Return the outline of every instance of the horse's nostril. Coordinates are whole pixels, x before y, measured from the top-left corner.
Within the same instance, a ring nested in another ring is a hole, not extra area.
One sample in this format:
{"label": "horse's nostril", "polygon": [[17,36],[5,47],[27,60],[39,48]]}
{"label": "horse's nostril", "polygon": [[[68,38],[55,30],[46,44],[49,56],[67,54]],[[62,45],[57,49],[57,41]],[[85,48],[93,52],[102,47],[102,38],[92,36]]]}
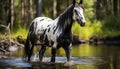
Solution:
{"label": "horse's nostril", "polygon": [[85,22],[81,23],[82,28],[84,25],[85,27]]}

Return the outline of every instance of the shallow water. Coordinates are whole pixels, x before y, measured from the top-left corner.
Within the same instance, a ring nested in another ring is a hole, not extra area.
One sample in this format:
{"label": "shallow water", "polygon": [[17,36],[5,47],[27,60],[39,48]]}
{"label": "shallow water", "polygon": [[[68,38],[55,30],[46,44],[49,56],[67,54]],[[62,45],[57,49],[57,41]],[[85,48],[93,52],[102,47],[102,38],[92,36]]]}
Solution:
{"label": "shallow water", "polygon": [[[92,45],[81,45],[77,46],[73,46],[72,48],[71,57],[72,55],[71,59],[74,63],[74,65],[68,68],[67,68],[63,66],[64,62],[66,62],[65,54],[63,49],[61,47],[61,49],[57,51],[56,63],[54,65],[49,63],[50,59],[50,48],[49,48],[46,50],[43,62],[41,63],[38,61],[27,62],[23,60],[22,56],[23,52],[23,50],[19,50],[19,52],[15,52],[15,53],[8,56],[11,58],[1,59],[0,60],[0,69],[120,69],[120,46],[110,45],[112,46],[106,45],[98,45],[100,46]],[[37,47],[33,50],[36,51],[40,49]]]}

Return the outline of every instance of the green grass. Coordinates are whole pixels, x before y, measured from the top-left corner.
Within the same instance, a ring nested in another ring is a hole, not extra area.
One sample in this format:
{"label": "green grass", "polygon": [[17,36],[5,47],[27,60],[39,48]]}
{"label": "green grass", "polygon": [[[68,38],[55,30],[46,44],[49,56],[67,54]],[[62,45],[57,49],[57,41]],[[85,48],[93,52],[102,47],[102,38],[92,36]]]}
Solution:
{"label": "green grass", "polygon": [[11,32],[12,38],[16,38],[18,36],[22,36],[22,38],[26,38],[28,33],[28,29],[24,28],[21,28],[17,30],[12,30]]}

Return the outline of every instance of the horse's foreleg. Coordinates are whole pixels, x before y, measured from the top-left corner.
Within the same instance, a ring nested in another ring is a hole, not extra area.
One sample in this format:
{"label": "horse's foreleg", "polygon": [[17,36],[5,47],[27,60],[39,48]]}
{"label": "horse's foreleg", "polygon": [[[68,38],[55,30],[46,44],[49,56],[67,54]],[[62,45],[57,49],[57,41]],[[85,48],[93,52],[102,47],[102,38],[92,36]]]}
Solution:
{"label": "horse's foreleg", "polygon": [[67,46],[63,46],[64,49],[66,54],[67,61],[70,61],[70,59],[71,47],[72,44],[71,43]]}
{"label": "horse's foreleg", "polygon": [[51,54],[52,54],[51,58],[51,62],[53,62],[54,64],[55,60],[56,52],[61,46],[58,44],[57,43],[55,48],[54,45],[51,50]]}
{"label": "horse's foreleg", "polygon": [[56,50],[56,48],[52,47],[51,52],[52,56],[51,57],[51,62],[55,62]]}
{"label": "horse's foreleg", "polygon": [[73,60],[72,62],[70,58],[71,56],[70,57],[71,47],[72,43],[71,42],[68,46],[67,44],[65,48],[65,46],[63,47],[66,53],[67,62],[64,63],[64,66],[68,67],[74,65]]}
{"label": "horse's foreleg", "polygon": [[45,53],[46,47],[44,46],[42,46],[40,51],[39,52],[39,60],[42,61],[44,53]]}

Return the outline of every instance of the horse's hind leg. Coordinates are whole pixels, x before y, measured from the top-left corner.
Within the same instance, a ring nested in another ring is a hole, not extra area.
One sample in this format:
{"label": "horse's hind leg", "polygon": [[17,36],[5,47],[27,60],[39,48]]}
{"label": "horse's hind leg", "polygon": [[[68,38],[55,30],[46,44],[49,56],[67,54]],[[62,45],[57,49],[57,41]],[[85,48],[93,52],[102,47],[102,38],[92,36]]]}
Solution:
{"label": "horse's hind leg", "polygon": [[32,44],[30,49],[29,52],[28,57],[28,61],[30,61],[30,59],[33,53],[34,44]]}
{"label": "horse's hind leg", "polygon": [[43,45],[41,48],[40,52],[39,50],[39,60],[42,61],[44,53],[45,53],[46,47]]}
{"label": "horse's hind leg", "polygon": [[30,44],[30,41],[28,37],[27,37],[24,49],[25,56],[25,60],[28,60],[28,56],[30,47],[29,48]]}

